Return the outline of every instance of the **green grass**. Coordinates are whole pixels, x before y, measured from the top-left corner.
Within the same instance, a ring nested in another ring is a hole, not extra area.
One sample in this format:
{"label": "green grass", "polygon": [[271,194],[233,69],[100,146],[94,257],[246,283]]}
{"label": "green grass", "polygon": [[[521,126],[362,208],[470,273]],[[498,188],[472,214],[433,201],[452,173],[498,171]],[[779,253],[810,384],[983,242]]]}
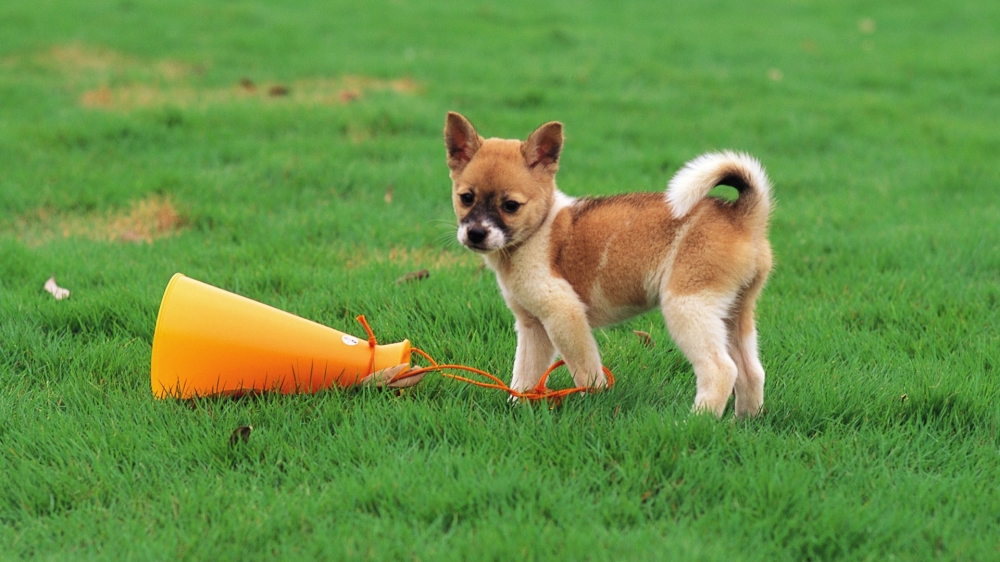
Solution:
{"label": "green grass", "polygon": [[[573,4],[403,1],[352,3],[98,1],[81,3],[8,0],[0,5],[0,526],[0,557],[55,559],[410,559],[983,560],[1000,558],[1000,197],[1000,142],[999,3],[983,1],[858,3],[756,2]],[[179,402],[153,400],[149,388],[150,345],[161,291],[176,271],[354,334],[363,333],[353,316],[366,314],[381,342],[409,339],[442,361],[468,363],[509,378],[515,340],[511,320],[490,273],[455,243],[441,133],[446,110],[462,111],[488,136],[523,137],[542,121],[563,120],[567,135],[559,186],[571,196],[660,189],[685,161],[708,149],[734,148],[756,154],[769,169],[778,201],[770,232],[778,264],[758,308],[761,348],[768,379],[763,416],[747,423],[690,416],[694,377],[655,313],[597,333],[604,360],[619,380],[611,392],[568,400],[561,408],[511,407],[501,394],[433,376],[405,395],[368,391]],[[179,216],[172,234],[145,243],[117,225],[142,204],[168,206]],[[52,274],[73,296],[57,303],[41,287]],[[396,278],[423,267],[432,273],[425,281],[397,286]],[[228,445],[234,428],[254,426],[247,443]],[[649,330],[657,347],[643,348],[631,330]],[[273,84],[290,85],[289,96],[268,97]],[[354,86],[361,96],[345,104],[337,96]],[[254,94],[239,91],[242,77],[259,85]]]}

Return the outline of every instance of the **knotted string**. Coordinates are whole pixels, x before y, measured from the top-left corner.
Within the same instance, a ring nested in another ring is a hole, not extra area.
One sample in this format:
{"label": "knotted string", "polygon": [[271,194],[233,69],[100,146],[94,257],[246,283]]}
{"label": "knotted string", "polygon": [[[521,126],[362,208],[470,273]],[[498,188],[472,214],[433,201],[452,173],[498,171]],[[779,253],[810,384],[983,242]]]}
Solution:
{"label": "knotted string", "polygon": [[370,350],[370,359],[368,368],[364,376],[366,377],[374,372],[375,358],[377,340],[364,315],[359,315],[356,319],[361,323],[368,336],[368,343]]}
{"label": "knotted string", "polygon": [[[566,364],[562,359],[556,362],[544,372],[536,386],[529,390],[523,392],[512,389],[496,376],[488,372],[472,367],[456,364],[439,364],[427,353],[421,349],[412,346],[411,351],[416,353],[431,363],[431,366],[408,370],[393,377],[388,384],[393,383],[430,372],[439,372],[443,376],[477,386],[502,390],[515,398],[533,401],[548,400],[558,405],[565,396],[577,393],[583,393],[594,390],[593,388],[582,386],[563,389],[549,389],[546,385],[549,376],[556,369]],[[356,318],[363,326],[368,335],[368,341],[371,352],[371,358],[366,376],[374,372],[376,338],[363,314]],[[448,369],[467,371],[487,378],[494,382],[485,382],[449,373],[441,372]],[[602,369],[608,380],[607,388],[611,388],[615,383],[614,376],[608,368],[602,365]]]}

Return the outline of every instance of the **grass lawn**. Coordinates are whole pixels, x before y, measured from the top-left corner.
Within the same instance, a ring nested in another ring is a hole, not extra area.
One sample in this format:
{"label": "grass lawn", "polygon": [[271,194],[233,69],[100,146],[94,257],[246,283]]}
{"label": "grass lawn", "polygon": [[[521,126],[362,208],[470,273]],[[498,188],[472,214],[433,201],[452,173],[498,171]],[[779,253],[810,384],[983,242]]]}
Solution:
{"label": "grass lawn", "polygon": [[[669,560],[1000,559],[1000,100],[1000,3],[985,0],[821,3],[800,1],[624,2],[251,2],[6,0],[0,4],[0,558],[81,559]],[[172,273],[179,272],[347,332],[364,335],[354,316],[365,313],[381,342],[409,339],[441,361],[472,364],[509,379],[515,342],[512,319],[488,270],[456,243],[441,132],[447,110],[461,111],[486,135],[523,138],[543,121],[562,120],[568,133],[558,184],[571,195],[661,190],[682,163],[707,150],[732,148],[756,154],[769,170],[778,202],[770,233],[778,263],[758,307],[762,360],[768,374],[764,414],[746,423],[690,415],[695,377],[654,312],[596,334],[605,361],[619,381],[609,393],[569,399],[559,408],[509,406],[503,395],[433,375],[404,395],[369,390],[185,402],[153,400],[149,385],[150,346],[160,297]],[[41,288],[52,275],[72,296],[58,302]],[[423,281],[399,284],[394,280],[420,268],[431,272]],[[247,442],[229,445],[234,428],[253,425]],[[644,347],[632,330],[649,331],[656,347]]]}

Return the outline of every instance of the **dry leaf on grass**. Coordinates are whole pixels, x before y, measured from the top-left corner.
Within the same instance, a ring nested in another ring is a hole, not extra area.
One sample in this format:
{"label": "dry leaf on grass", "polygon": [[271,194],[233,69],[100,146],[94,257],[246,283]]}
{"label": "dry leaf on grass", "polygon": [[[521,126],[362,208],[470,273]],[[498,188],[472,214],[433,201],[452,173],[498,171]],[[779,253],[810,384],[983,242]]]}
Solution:
{"label": "dry leaf on grass", "polygon": [[430,274],[428,269],[422,269],[421,270],[409,273],[397,279],[395,282],[397,285],[414,281],[422,280],[428,278]]}
{"label": "dry leaf on grass", "polygon": [[252,426],[240,426],[234,430],[229,439],[229,446],[232,447],[240,443],[247,443],[253,428]]}
{"label": "dry leaf on grass", "polygon": [[290,94],[290,88],[284,85],[279,84],[269,87],[268,94],[272,97],[279,97],[286,96]]}
{"label": "dry leaf on grass", "polygon": [[639,339],[642,344],[647,347],[654,347],[655,343],[648,332],[636,330],[633,330],[634,333]]}
{"label": "dry leaf on grass", "polygon": [[70,291],[57,285],[54,276],[48,279],[44,285],[44,290],[50,293],[57,300],[61,300],[68,297],[70,295]]}
{"label": "dry leaf on grass", "polygon": [[409,363],[406,363],[380,370],[373,373],[361,379],[360,385],[365,386],[374,386],[380,388],[388,387],[394,389],[401,389],[410,387],[420,382],[427,373],[426,372],[420,373],[410,376],[403,376],[398,380],[393,380],[398,376],[411,370]]}

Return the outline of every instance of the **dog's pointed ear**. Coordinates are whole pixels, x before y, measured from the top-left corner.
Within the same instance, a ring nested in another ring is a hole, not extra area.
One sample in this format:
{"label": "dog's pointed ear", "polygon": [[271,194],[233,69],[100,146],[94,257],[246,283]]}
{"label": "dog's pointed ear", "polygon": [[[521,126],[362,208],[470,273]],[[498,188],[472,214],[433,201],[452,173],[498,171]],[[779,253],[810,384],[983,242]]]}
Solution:
{"label": "dog's pointed ear", "polygon": [[460,172],[474,156],[482,144],[483,140],[478,134],[472,124],[463,116],[455,112],[448,112],[444,133],[445,143],[447,150],[447,162],[450,169],[455,173]]}
{"label": "dog's pointed ear", "polygon": [[558,169],[558,162],[564,141],[562,124],[558,122],[549,122],[536,129],[522,145],[522,152],[529,169],[539,169],[554,174]]}

